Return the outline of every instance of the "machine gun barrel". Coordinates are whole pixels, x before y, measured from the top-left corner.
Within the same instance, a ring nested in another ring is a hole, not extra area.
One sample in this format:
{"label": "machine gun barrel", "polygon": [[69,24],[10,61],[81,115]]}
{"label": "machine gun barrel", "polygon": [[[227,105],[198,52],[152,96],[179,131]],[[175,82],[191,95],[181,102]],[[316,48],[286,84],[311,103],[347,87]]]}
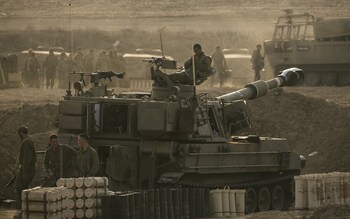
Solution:
{"label": "machine gun barrel", "polygon": [[240,100],[249,99],[253,99],[261,97],[267,94],[271,90],[279,87],[288,86],[295,86],[301,84],[304,80],[304,73],[302,69],[296,68],[290,68],[283,71],[275,78],[267,81],[261,81],[263,80],[256,81],[247,85],[243,88],[239,90],[223,95],[216,97],[216,99],[227,101]]}

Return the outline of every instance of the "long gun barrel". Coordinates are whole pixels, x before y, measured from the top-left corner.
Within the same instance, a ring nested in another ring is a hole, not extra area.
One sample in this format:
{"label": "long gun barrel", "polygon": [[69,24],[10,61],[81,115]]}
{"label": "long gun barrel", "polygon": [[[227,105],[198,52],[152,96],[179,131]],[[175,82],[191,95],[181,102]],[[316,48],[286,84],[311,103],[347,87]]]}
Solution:
{"label": "long gun barrel", "polygon": [[295,86],[303,83],[304,79],[304,73],[302,69],[296,68],[290,68],[283,71],[275,78],[267,81],[261,81],[263,80],[256,81],[247,85],[243,88],[239,90],[220,96],[216,97],[216,99],[227,101],[239,100],[250,99],[254,99],[265,95],[271,90],[279,87],[288,86]]}

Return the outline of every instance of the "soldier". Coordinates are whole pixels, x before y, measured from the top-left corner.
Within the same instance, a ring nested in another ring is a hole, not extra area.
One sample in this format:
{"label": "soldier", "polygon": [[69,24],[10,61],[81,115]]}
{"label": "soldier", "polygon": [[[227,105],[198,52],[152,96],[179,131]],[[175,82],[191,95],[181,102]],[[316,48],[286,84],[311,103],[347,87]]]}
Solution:
{"label": "soldier", "polygon": [[31,53],[33,52],[33,49],[29,49],[28,52],[28,54],[25,60],[24,67],[24,79],[26,86],[29,86],[30,84],[30,79],[28,69],[28,62],[31,57]]}
{"label": "soldier", "polygon": [[116,71],[114,72],[118,71],[117,66],[118,68],[118,63],[117,63],[118,61],[115,53],[113,52],[115,51],[109,51],[108,58],[108,70],[112,71]]}
{"label": "soldier", "polygon": [[[225,76],[225,70],[227,69],[226,60],[220,46],[216,46],[216,51],[213,53],[211,57],[214,62],[214,67],[215,67],[218,74],[218,76],[220,80],[220,87],[222,87],[224,82]],[[212,77],[212,87],[214,82],[214,77]]]}
{"label": "soldier", "polygon": [[19,207],[20,209],[21,203],[21,194],[22,190],[28,189],[29,186],[35,174],[36,170],[36,153],[35,146],[33,140],[29,137],[28,132],[28,128],[24,126],[22,126],[18,129],[17,133],[19,136],[22,142],[21,143],[20,152],[18,158],[18,170],[16,176],[15,185],[14,185],[16,197],[17,199],[17,207]]}
{"label": "soldier", "polygon": [[[120,71],[122,70],[118,69],[118,60],[116,54],[116,52],[114,51],[109,51],[109,53],[107,57],[108,61],[108,71],[113,71],[115,72]],[[111,81],[107,80],[109,81],[106,81],[109,87],[117,86],[115,85],[117,84],[115,80]]]}
{"label": "soldier", "polygon": [[35,52],[31,51],[33,52],[29,53],[30,55],[26,62],[26,69],[29,86],[30,87],[40,88],[40,75],[41,69],[40,64],[35,54]]}
{"label": "soldier", "polygon": [[71,73],[75,70],[75,64],[74,60],[73,55],[71,52],[68,57],[68,72]]}
{"label": "soldier", "polygon": [[87,72],[94,72],[95,70],[95,63],[94,50],[91,49],[89,53],[89,54],[84,57],[84,70]]}
{"label": "soldier", "polygon": [[126,70],[126,62],[123,56],[123,54],[118,54],[116,51],[117,65],[117,70],[120,72],[125,72]]}
{"label": "soldier", "polygon": [[83,56],[82,49],[80,48],[78,48],[78,50],[75,56],[74,55],[75,71],[78,72],[82,72],[83,70],[84,65],[83,60],[84,54]]}
{"label": "soldier", "polygon": [[260,80],[261,76],[260,72],[264,67],[264,58],[261,54],[261,47],[262,47],[259,43],[256,47],[256,50],[254,50],[251,57],[252,67],[254,69],[255,73],[254,81]]}
{"label": "soldier", "polygon": [[78,135],[78,143],[80,147],[80,149],[77,154],[78,174],[82,177],[96,176],[98,172],[99,168],[99,160],[97,152],[89,145],[89,137],[87,134],[83,133]]}
{"label": "soldier", "polygon": [[131,174],[130,161],[128,156],[124,153],[122,151],[120,146],[114,146],[116,147],[112,147],[110,151],[110,155],[107,161],[106,171],[109,177],[109,188],[114,191],[127,191],[131,189],[132,189],[131,178]]}
{"label": "soldier", "polygon": [[60,178],[69,178],[78,176],[77,171],[77,165],[76,161],[78,152],[74,149],[67,145],[63,145],[58,143],[58,137],[56,134],[52,134],[49,138],[50,143],[45,153],[44,160],[44,165],[48,180],[47,181],[45,186],[55,186],[56,181]]}
{"label": "soldier", "polygon": [[[195,72],[196,84],[200,84],[202,83],[210,76],[214,73],[213,69],[211,67],[211,58],[204,53],[200,44],[195,44],[193,47],[194,54],[195,68]],[[173,82],[182,84],[187,85],[192,85],[193,83],[193,69],[192,58],[190,59],[184,63],[185,71],[185,72],[173,74],[169,75],[170,80]]]}
{"label": "soldier", "polygon": [[108,58],[106,52],[107,51],[102,51],[99,55],[99,56],[96,63],[96,70],[103,71],[109,71],[109,67]]}
{"label": "soldier", "polygon": [[46,58],[43,68],[45,72],[46,76],[46,88],[48,89],[49,87],[53,88],[55,79],[58,62],[58,58],[54,55],[53,49],[51,49],[49,50],[49,54]]}
{"label": "soldier", "polygon": [[58,61],[58,86],[60,89],[64,89],[68,86],[67,85],[69,70],[69,61],[65,52],[62,52],[60,57]]}

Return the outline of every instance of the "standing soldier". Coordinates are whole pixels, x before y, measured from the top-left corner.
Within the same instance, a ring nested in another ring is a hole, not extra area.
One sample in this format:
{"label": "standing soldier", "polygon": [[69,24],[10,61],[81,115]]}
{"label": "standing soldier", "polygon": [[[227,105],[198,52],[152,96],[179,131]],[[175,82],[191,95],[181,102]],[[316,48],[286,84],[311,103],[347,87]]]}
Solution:
{"label": "standing soldier", "polygon": [[29,49],[28,52],[28,54],[25,60],[23,72],[24,72],[24,79],[26,86],[28,86],[29,88],[30,84],[30,79],[28,70],[28,66],[29,60],[32,56],[31,54],[33,51],[33,49]]}
{"label": "standing soldier", "polygon": [[68,71],[69,73],[73,73],[75,69],[75,64],[74,60],[73,55],[72,53],[69,53],[68,60]]}
{"label": "standing soldier", "polygon": [[49,139],[50,144],[48,149],[46,150],[44,158],[44,165],[48,180],[45,186],[54,186],[56,182],[59,178],[66,178],[77,177],[76,162],[77,151],[67,145],[62,145],[58,143],[58,137],[56,134],[52,134]]}
{"label": "standing soldier", "polygon": [[75,71],[78,72],[82,72],[83,70],[84,64],[83,66],[84,62],[83,64],[84,59],[83,61],[84,56],[82,52],[82,49],[80,48],[79,47],[77,53],[74,58],[75,67]]}
{"label": "standing soldier", "polygon": [[49,54],[46,58],[43,68],[46,75],[46,88],[48,89],[49,87],[53,88],[55,79],[58,62],[58,58],[54,55],[53,49],[51,49],[49,50]]}
{"label": "standing soldier", "polygon": [[97,152],[90,146],[89,141],[90,140],[88,135],[84,133],[78,135],[78,143],[80,147],[80,149],[78,152],[77,156],[78,174],[82,177],[87,177],[94,176],[98,173],[99,167],[99,160]]}
{"label": "standing soldier", "polygon": [[[116,72],[121,70],[118,69],[118,62],[116,54],[114,51],[109,51],[108,58],[107,57],[108,61],[108,71],[112,71]],[[110,87],[115,86],[116,86],[116,82],[115,80],[111,81],[108,80],[107,83]]]}
{"label": "standing soldier", "polygon": [[95,63],[94,50],[91,49],[89,53],[89,54],[84,57],[84,70],[87,72],[94,72],[95,70]]}
{"label": "standing soldier", "polygon": [[108,58],[106,52],[107,51],[102,51],[99,55],[99,56],[96,63],[96,70],[103,71],[109,71],[109,65]]}
{"label": "standing soldier", "polygon": [[65,89],[67,86],[68,77],[69,71],[69,62],[67,56],[65,52],[62,52],[60,57],[58,61],[58,87],[61,89]]}
{"label": "standing soldier", "polygon": [[118,54],[116,51],[117,65],[117,70],[120,72],[125,72],[126,70],[126,61],[123,56],[123,54]]}
{"label": "standing soldier", "polygon": [[68,60],[68,81],[72,81],[74,82],[79,80],[80,79],[78,75],[71,74],[69,73],[73,73],[75,70],[75,66],[74,57],[72,53],[69,53]]}
{"label": "standing soldier", "polygon": [[118,63],[117,63],[118,61],[115,53],[113,52],[115,51],[109,51],[108,58],[108,70],[112,71],[116,71],[114,72],[118,71],[117,66],[118,68]]}
{"label": "standing soldier", "polygon": [[[225,76],[225,72],[227,68],[226,61],[223,53],[220,46],[216,46],[216,50],[212,55],[211,57],[214,62],[214,67],[216,68],[220,82],[220,87],[222,87],[224,82]],[[214,77],[212,77],[212,82],[211,80],[212,87],[214,82]]]}
{"label": "standing soldier", "polygon": [[256,50],[254,50],[251,57],[252,67],[254,69],[255,73],[254,81],[260,80],[261,76],[260,72],[264,67],[264,58],[261,54],[261,44],[259,44],[256,46]]}
{"label": "standing soldier", "polygon": [[36,170],[36,153],[35,146],[33,140],[29,137],[28,132],[28,128],[24,126],[22,126],[18,129],[17,133],[19,136],[22,142],[21,143],[20,152],[18,158],[18,163],[19,167],[16,175],[15,185],[14,185],[16,197],[17,199],[17,207],[19,207],[20,209],[21,203],[21,194],[22,190],[28,189],[29,186],[35,174]]}
{"label": "standing soldier", "polygon": [[34,52],[32,51],[26,63],[26,70],[28,78],[29,86],[30,87],[40,88],[40,75],[41,69],[40,64]]}

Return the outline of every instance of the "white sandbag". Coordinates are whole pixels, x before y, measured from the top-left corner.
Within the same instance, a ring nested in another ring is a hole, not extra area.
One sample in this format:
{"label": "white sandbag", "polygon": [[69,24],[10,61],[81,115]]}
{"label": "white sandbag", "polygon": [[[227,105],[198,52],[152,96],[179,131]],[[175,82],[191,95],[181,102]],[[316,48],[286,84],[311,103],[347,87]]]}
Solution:
{"label": "white sandbag", "polygon": [[53,213],[57,211],[57,203],[55,202],[22,202],[22,211],[45,212],[49,212]]}
{"label": "white sandbag", "polygon": [[82,199],[77,199],[75,203],[76,207],[79,208],[83,208],[85,204],[84,200]]}
{"label": "white sandbag", "polygon": [[79,178],[75,178],[75,185],[78,189],[79,188],[83,187],[84,183],[84,178],[80,177]]}
{"label": "white sandbag", "polygon": [[84,195],[84,189],[80,188],[78,188],[75,192],[76,197],[78,198],[82,198]]}
{"label": "white sandbag", "polygon": [[102,188],[100,187],[108,187],[108,178],[106,177],[86,177],[88,178],[84,178],[84,186],[87,188],[98,187]]}
{"label": "white sandbag", "polygon": [[100,197],[107,194],[108,190],[107,188],[88,188],[86,189],[85,189],[84,193],[85,197],[89,198]]}
{"label": "white sandbag", "polygon": [[101,216],[102,214],[101,209],[86,209],[85,212],[85,217],[89,219],[92,218],[96,218]]}
{"label": "white sandbag", "polygon": [[88,208],[93,208],[100,207],[101,205],[101,199],[97,198],[99,199],[91,198],[89,198],[85,200],[85,207]]}
{"label": "white sandbag", "polygon": [[76,217],[79,219],[83,218],[85,215],[85,211],[82,209],[77,209],[75,213]]}

